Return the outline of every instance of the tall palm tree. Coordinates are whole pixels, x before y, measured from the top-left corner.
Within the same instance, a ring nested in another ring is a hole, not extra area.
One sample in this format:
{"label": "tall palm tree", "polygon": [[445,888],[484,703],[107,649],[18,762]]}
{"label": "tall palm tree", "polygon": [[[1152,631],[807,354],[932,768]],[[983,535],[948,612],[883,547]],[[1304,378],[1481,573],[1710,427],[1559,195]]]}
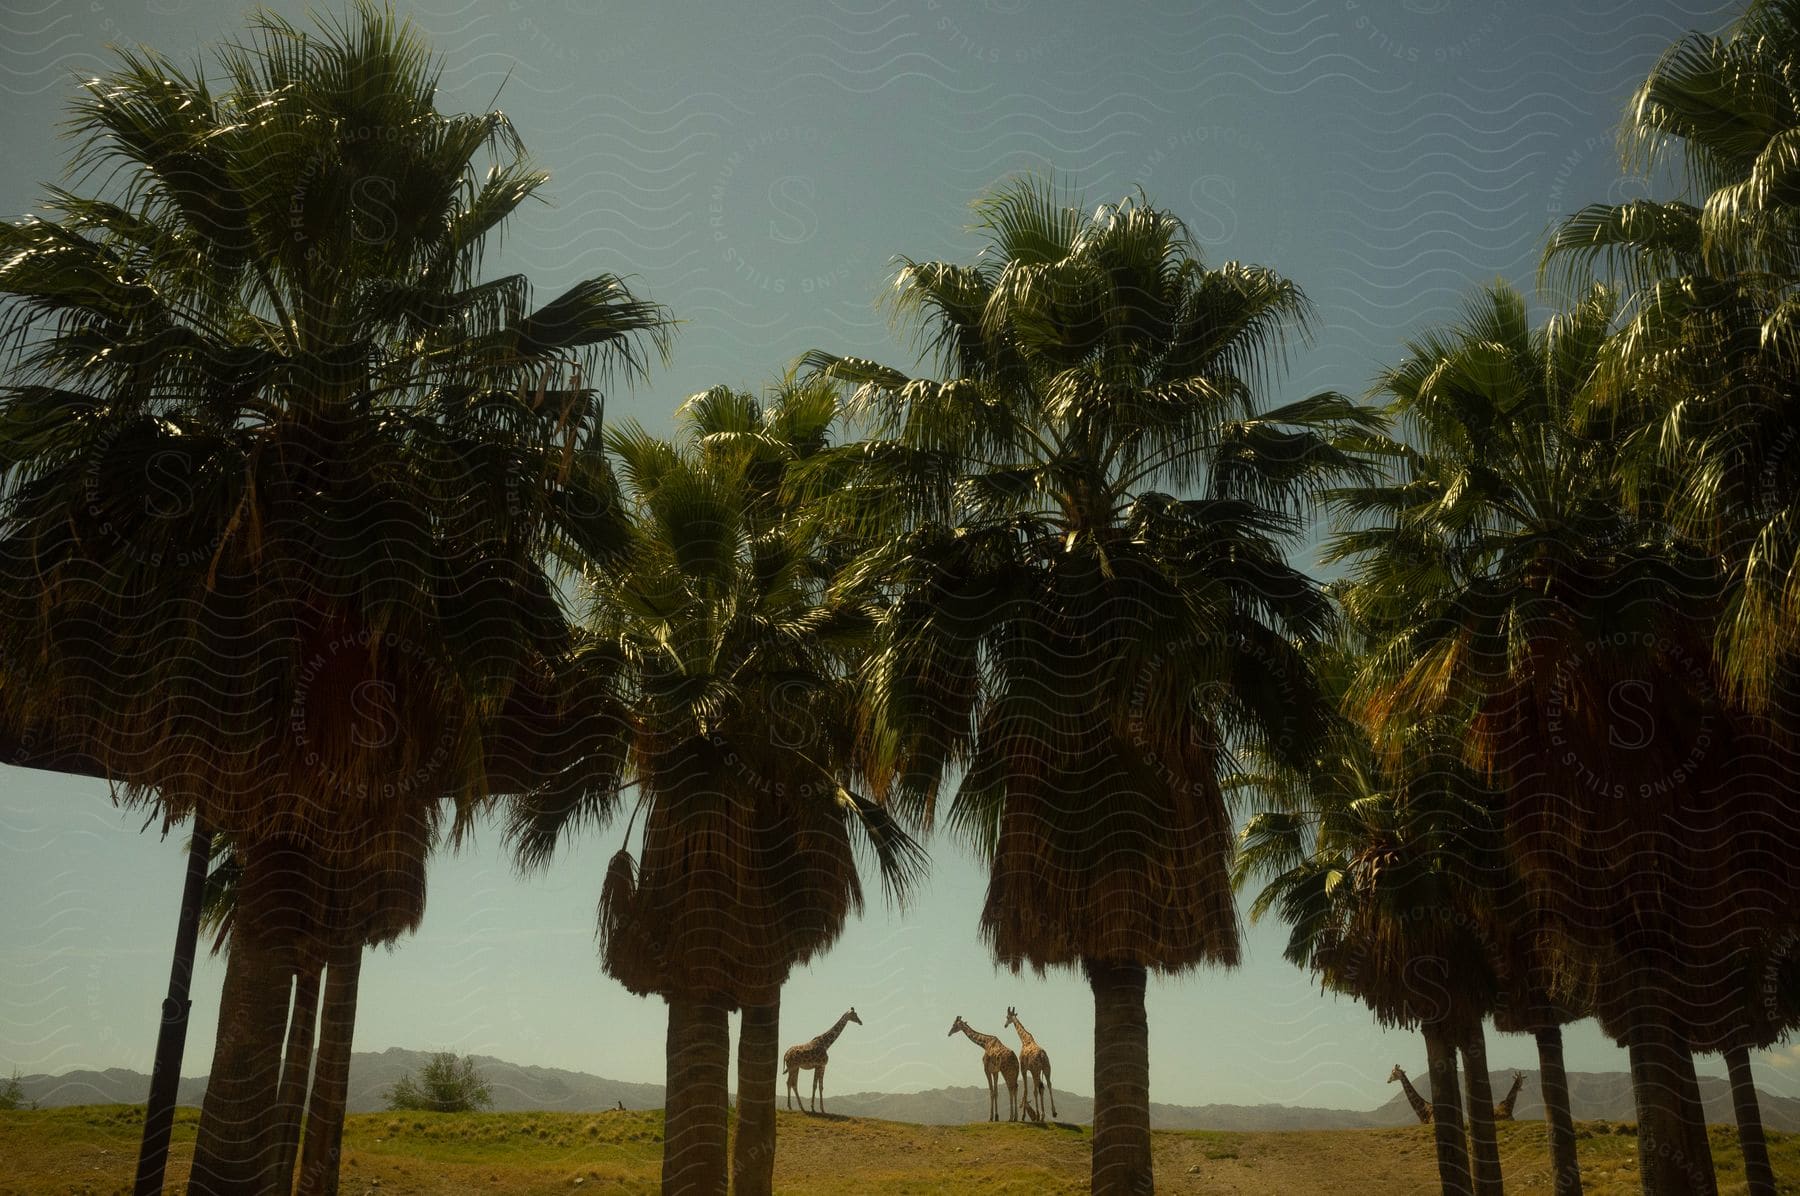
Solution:
{"label": "tall palm tree", "polygon": [[[366,946],[392,941],[367,919],[354,923],[338,911],[334,930],[311,944],[312,951],[298,961],[293,978],[293,1007],[282,1057],[277,1107],[281,1138],[276,1189],[285,1192],[293,1189],[298,1161],[300,1196],[334,1196],[338,1189],[338,1169],[362,954]],[[243,864],[227,838],[214,839],[199,926],[213,935],[212,954],[226,952],[235,923]],[[387,884],[406,884],[408,892],[363,901],[383,912],[412,907],[425,899],[423,871],[409,875],[386,877]],[[363,877],[359,885],[366,890],[371,878]]]}
{"label": "tall palm tree", "polygon": [[1550,1147],[1554,1196],[1580,1196],[1583,1191],[1562,1041],[1562,1026],[1592,1015],[1591,989],[1599,977],[1591,970],[1572,975],[1543,941],[1553,925],[1542,909],[1533,905],[1511,859],[1500,862],[1486,891],[1482,909],[1502,962],[1493,1019],[1497,1031],[1532,1034],[1539,1056],[1539,1081]]}
{"label": "tall palm tree", "polygon": [[[1503,1191],[1490,1092],[1474,1081],[1473,1069],[1485,1070],[1482,1019],[1495,1007],[1503,966],[1484,911],[1493,871],[1502,865],[1497,831],[1482,788],[1440,737],[1417,734],[1401,760],[1379,755],[1364,729],[1340,717],[1299,767],[1253,752],[1229,783],[1259,808],[1245,824],[1232,870],[1235,887],[1264,882],[1249,911],[1253,921],[1275,911],[1290,928],[1284,957],[1318,976],[1324,988],[1362,1000],[1384,1026],[1419,1028],[1427,1046],[1440,1183],[1445,1193],[1498,1193]],[[1318,672],[1330,693],[1340,698],[1359,662],[1346,639],[1320,651]],[[1472,1167],[1456,1080],[1458,1050],[1471,1072],[1467,1110],[1474,1158]]]}
{"label": "tall palm tree", "polygon": [[[1648,176],[1674,166],[1686,184],[1680,197],[1621,205],[1593,204],[1562,221],[1547,246],[1545,264],[1573,278],[1602,263],[1624,286],[1628,319],[1613,344],[1612,385],[1597,397],[1606,407],[1654,428],[1629,477],[1681,534],[1722,557],[1725,605],[1716,633],[1724,681],[1735,697],[1770,717],[1790,744],[1800,720],[1791,696],[1800,646],[1794,630],[1800,609],[1790,579],[1800,560],[1800,430],[1795,404],[1800,286],[1800,208],[1794,152],[1800,136],[1800,10],[1792,3],[1754,0],[1724,37],[1691,32],[1666,52],[1634,96],[1619,134],[1627,168]],[[1728,1058],[1748,1179],[1757,1194],[1774,1191],[1747,1050],[1765,1042],[1772,1027],[1733,1030],[1717,1042]],[[1645,475],[1665,475],[1661,486],[1642,484]]]}
{"label": "tall palm tree", "polygon": [[[833,596],[829,555],[817,524],[793,508],[782,481],[791,463],[823,447],[837,407],[831,386],[782,386],[765,407],[750,396],[715,388],[688,402],[680,441],[663,442],[628,424],[609,432],[631,516],[627,540],[589,587],[593,606],[580,658],[614,681],[625,787],[569,804],[523,801],[515,810],[512,834],[524,864],[542,863],[573,824],[609,820],[635,794],[625,845],[608,867],[600,905],[601,954],[605,970],[635,994],[661,994],[669,1004],[664,1192],[724,1193],[727,1183],[727,1012],[743,1008],[752,1075],[740,1113],[738,1178],[750,1191],[766,1186],[773,1165],[775,1082],[773,1020],[790,969],[828,948],[864,901],[854,850],[866,844],[889,893],[898,899],[920,878],[924,855],[884,809],[852,788],[857,772],[853,672],[871,622],[864,601]],[[630,836],[641,818],[641,838],[634,858]]]}
{"label": "tall palm tree", "polygon": [[1672,474],[1663,486],[1638,485],[1678,531],[1726,558],[1726,606],[1718,634],[1726,679],[1735,694],[1793,728],[1796,712],[1780,708],[1800,642],[1800,593],[1786,581],[1800,564],[1800,422],[1793,400],[1800,349],[1800,70],[1800,9],[1786,0],[1753,0],[1726,37],[1690,33],[1666,51],[1631,100],[1619,135],[1626,168],[1653,179],[1672,169],[1686,181],[1680,198],[1590,205],[1559,223],[1546,246],[1545,271],[1574,281],[1603,264],[1623,289],[1623,326],[1610,347],[1606,382],[1594,400],[1652,425],[1642,466]]}
{"label": "tall palm tree", "polygon": [[[854,546],[842,530],[814,517],[817,496],[794,478],[800,465],[830,447],[840,405],[837,386],[819,379],[802,381],[790,373],[769,389],[765,400],[720,386],[691,398],[684,411],[701,458],[713,468],[742,468],[749,488],[749,516],[762,535],[785,529],[809,534],[821,577],[841,566]],[[739,1196],[768,1196],[772,1192],[780,1047],[778,1002],[744,1005],[741,1010],[735,1133],[732,1139],[731,1190]],[[839,769],[845,769],[844,742],[834,747]],[[850,664],[861,655],[863,644],[852,645]]]}
{"label": "tall palm tree", "polygon": [[[124,51],[75,106],[77,176],[99,182],[94,195],[52,189],[48,214],[0,226],[0,282],[6,377],[0,411],[0,715],[93,753],[134,799],[154,798],[174,821],[192,816],[233,839],[245,864],[210,1085],[196,1149],[193,1190],[259,1193],[279,1186],[279,1067],[290,977],[322,931],[367,912],[386,937],[417,921],[418,904],[365,912],[338,892],[353,883],[372,901],[411,891],[378,878],[422,874],[426,827],[448,797],[460,821],[490,790],[487,763],[522,692],[558,697],[568,634],[551,570],[563,556],[600,550],[597,380],[607,367],[641,368],[643,342],[661,345],[667,320],[609,275],[580,282],[535,310],[526,279],[480,277],[487,236],[545,183],[501,113],[446,117],[434,107],[440,68],[411,25],[366,5],[310,34],[263,13],[245,39],[219,48],[220,85],[151,51]],[[320,894],[320,902],[283,901],[287,887]]]}
{"label": "tall palm tree", "polygon": [[1328,607],[1311,582],[1285,560],[1309,493],[1341,464],[1319,431],[1353,417],[1352,406],[1331,394],[1268,410],[1262,386],[1289,333],[1304,325],[1308,305],[1295,284],[1259,266],[1204,266],[1180,220],[1140,199],[1078,211],[1041,180],[1009,182],[976,202],[977,225],[989,242],[974,265],[904,260],[893,291],[899,317],[915,327],[942,377],[918,378],[869,362],[814,352],[808,366],[857,387],[850,408],[871,436],[834,456],[859,468],[856,483],[837,490],[835,519],[891,533],[854,568],[851,581],[890,596],[867,689],[884,788],[930,825],[948,777],[959,774],[946,815],[992,862],[981,932],[1007,967],[1081,967],[1095,995],[1095,1192],[1139,1192],[1152,1183],[1148,1122],[1148,1033],[1143,998],[1147,974],[1238,962],[1238,929],[1227,873],[1232,834],[1218,782],[1228,740],[1265,741],[1299,752],[1320,708],[1300,645],[1318,632]]}
{"label": "tall palm tree", "polygon": [[1640,1119],[1640,1165],[1647,1191],[1711,1191],[1715,1182],[1703,1127],[1678,1096],[1692,1070],[1692,1052],[1729,1028],[1743,958],[1792,915],[1785,895],[1792,876],[1779,748],[1725,698],[1710,640],[1722,606],[1718,563],[1620,502],[1617,465],[1633,453],[1629,423],[1576,423],[1606,347],[1615,304],[1603,290],[1537,329],[1518,294],[1496,285],[1471,302],[1460,324],[1408,345],[1408,358],[1381,379],[1405,434],[1379,448],[1397,470],[1391,481],[1338,495],[1347,523],[1333,550],[1354,563],[1345,603],[1380,641],[1358,684],[1360,716],[1398,751],[1419,718],[1448,718],[1465,727],[1465,759],[1496,782],[1511,851],[1530,903],[1547,917],[1546,937],[1560,971],[1596,973],[1595,1013],[1631,1051]]}

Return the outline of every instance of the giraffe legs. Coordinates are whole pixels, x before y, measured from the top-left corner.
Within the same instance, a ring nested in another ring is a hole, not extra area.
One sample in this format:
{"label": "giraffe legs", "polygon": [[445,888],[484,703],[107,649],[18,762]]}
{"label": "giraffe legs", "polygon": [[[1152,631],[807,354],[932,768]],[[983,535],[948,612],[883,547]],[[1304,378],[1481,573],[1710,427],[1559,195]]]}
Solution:
{"label": "giraffe legs", "polygon": [[997,1104],[998,1077],[993,1071],[987,1072],[987,1078],[990,1089],[990,1122],[998,1121]]}
{"label": "giraffe legs", "polygon": [[813,1078],[814,1100],[814,1113],[823,1113],[823,1094],[825,1070],[824,1064],[815,1069]]}
{"label": "giraffe legs", "polygon": [[1018,1079],[1013,1076],[1007,1076],[1007,1085],[1009,1096],[1009,1121],[1019,1121],[1018,1098]]}
{"label": "giraffe legs", "polygon": [[[1055,1106],[1053,1088],[1049,1071],[1046,1069],[1042,1076],[1042,1088],[1049,1091],[1050,1116],[1054,1118],[1058,1116]],[[1040,1097],[1040,1111],[1042,1106]]]}
{"label": "giraffe legs", "polygon": [[[797,1083],[797,1078],[800,1067],[790,1065],[787,1069],[787,1109],[792,1110],[798,1096]],[[801,1107],[804,1111],[804,1101]]]}

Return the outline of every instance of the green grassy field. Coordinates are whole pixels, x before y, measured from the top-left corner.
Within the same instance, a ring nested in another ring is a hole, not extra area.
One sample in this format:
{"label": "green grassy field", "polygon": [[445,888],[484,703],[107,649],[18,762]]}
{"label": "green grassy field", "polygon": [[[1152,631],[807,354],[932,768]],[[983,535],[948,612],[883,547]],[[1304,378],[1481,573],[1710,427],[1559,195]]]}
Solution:
{"label": "green grassy field", "polygon": [[[609,1112],[590,1114],[364,1114],[348,1119],[343,1196],[442,1196],[472,1192],[522,1196],[570,1192],[647,1193],[657,1189],[662,1123],[660,1112]],[[928,1126],[782,1112],[779,1120],[777,1191],[860,1194],[1071,1193],[1087,1191],[1088,1137],[1084,1130],[1017,1125]],[[1155,1139],[1159,1192],[1261,1194],[1329,1191],[1335,1196],[1389,1196],[1435,1190],[1434,1155],[1427,1126],[1394,1129],[1266,1133],[1158,1132]],[[129,1191],[142,1112],[127,1105],[0,1113],[0,1196],[106,1196]],[[1582,1124],[1580,1147],[1588,1196],[1623,1196],[1637,1191],[1634,1127],[1599,1121]],[[1509,1194],[1549,1193],[1547,1149],[1542,1122],[1519,1122],[1499,1127]],[[1744,1191],[1733,1130],[1719,1125],[1712,1134],[1723,1194]],[[1800,1192],[1800,1135],[1772,1134],[1771,1146],[1783,1192]],[[180,1192],[192,1150],[198,1111],[184,1108],[178,1116],[169,1192]]]}

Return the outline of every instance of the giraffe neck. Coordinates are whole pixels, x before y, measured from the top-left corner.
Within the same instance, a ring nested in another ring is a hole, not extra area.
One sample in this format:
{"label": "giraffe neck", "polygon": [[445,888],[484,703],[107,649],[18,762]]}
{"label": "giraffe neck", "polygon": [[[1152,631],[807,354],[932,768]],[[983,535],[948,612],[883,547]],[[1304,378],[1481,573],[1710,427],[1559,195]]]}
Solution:
{"label": "giraffe neck", "polygon": [[850,1019],[847,1011],[832,1028],[820,1036],[815,1042],[822,1048],[829,1048],[841,1034]]}
{"label": "giraffe neck", "polygon": [[1516,1075],[1509,1089],[1501,1103],[1502,1108],[1510,1110],[1522,1085],[1523,1077]]}
{"label": "giraffe neck", "polygon": [[964,1024],[962,1028],[966,1036],[978,1045],[986,1049],[999,1044],[999,1040],[994,1036],[983,1034]]}
{"label": "giraffe neck", "polygon": [[1035,1045],[1035,1039],[1026,1029],[1021,1022],[1014,1018],[1013,1025],[1017,1032],[1023,1048],[1029,1048]]}
{"label": "giraffe neck", "polygon": [[1430,1105],[1417,1091],[1404,1071],[1400,1072],[1400,1081],[1409,1101],[1417,1114],[1422,1117],[1430,1109]]}

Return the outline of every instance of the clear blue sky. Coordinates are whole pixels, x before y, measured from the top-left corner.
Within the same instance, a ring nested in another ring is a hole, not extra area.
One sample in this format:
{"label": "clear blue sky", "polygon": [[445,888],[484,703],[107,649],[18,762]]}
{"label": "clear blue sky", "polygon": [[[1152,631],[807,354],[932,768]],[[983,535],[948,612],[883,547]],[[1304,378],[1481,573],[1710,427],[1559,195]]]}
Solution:
{"label": "clear blue sky", "polygon": [[[966,201],[1007,172],[1052,169],[1094,202],[1140,187],[1188,220],[1210,258],[1261,261],[1299,280],[1319,306],[1319,331],[1279,384],[1277,398],[1328,388],[1360,391],[1408,333],[1449,315],[1469,287],[1502,275],[1528,287],[1546,223],[1586,202],[1636,193],[1618,182],[1612,134],[1624,101],[1658,54],[1686,28],[1718,29],[1734,11],[1708,1],[1339,0],[1090,5],[1019,0],[863,0],[825,5],[438,0],[408,7],[447,58],[445,109],[484,109],[496,95],[552,178],[553,205],[529,208],[492,268],[526,270],[547,294],[588,272],[622,272],[685,321],[671,366],[608,408],[661,428],[681,398],[717,382],[755,386],[812,346],[912,364],[874,306],[895,255],[967,257]],[[615,836],[579,842],[542,878],[517,879],[488,830],[471,850],[436,862],[423,930],[366,963],[356,1047],[449,1048],[660,1083],[664,1006],[629,996],[599,973],[591,934],[601,872]],[[0,1072],[149,1066],[178,900],[181,853],[111,805],[103,785],[0,768]],[[945,1034],[955,1015],[996,1033],[1012,1003],[1053,1056],[1058,1087],[1091,1092],[1091,1000],[1078,978],[997,975],[974,933],[984,877],[960,846],[940,836],[929,893],[902,917],[875,905],[824,961],[795,975],[785,994],[783,1040],[810,1038],[853,1003],[864,1019],[834,1048],[829,1090],[907,1090],[982,1082],[977,1051]],[[1177,1103],[1274,1102],[1369,1107],[1393,1094],[1383,1082],[1395,1060],[1422,1071],[1420,1040],[1378,1032],[1359,1005],[1327,997],[1280,958],[1278,926],[1251,930],[1245,966],[1152,985],[1153,1098]],[[0,214],[29,212],[66,155],[54,131],[76,77],[101,69],[106,42],[142,42],[182,56],[242,26],[237,0],[12,0],[0,25],[7,159]],[[186,1074],[208,1070],[222,968],[200,968]],[[1572,1069],[1623,1070],[1624,1057],[1589,1026],[1569,1033]],[[1786,1050],[1761,1061],[1765,1087],[1800,1096],[1800,1058]],[[1536,1066],[1529,1039],[1493,1037],[1493,1067]]]}

